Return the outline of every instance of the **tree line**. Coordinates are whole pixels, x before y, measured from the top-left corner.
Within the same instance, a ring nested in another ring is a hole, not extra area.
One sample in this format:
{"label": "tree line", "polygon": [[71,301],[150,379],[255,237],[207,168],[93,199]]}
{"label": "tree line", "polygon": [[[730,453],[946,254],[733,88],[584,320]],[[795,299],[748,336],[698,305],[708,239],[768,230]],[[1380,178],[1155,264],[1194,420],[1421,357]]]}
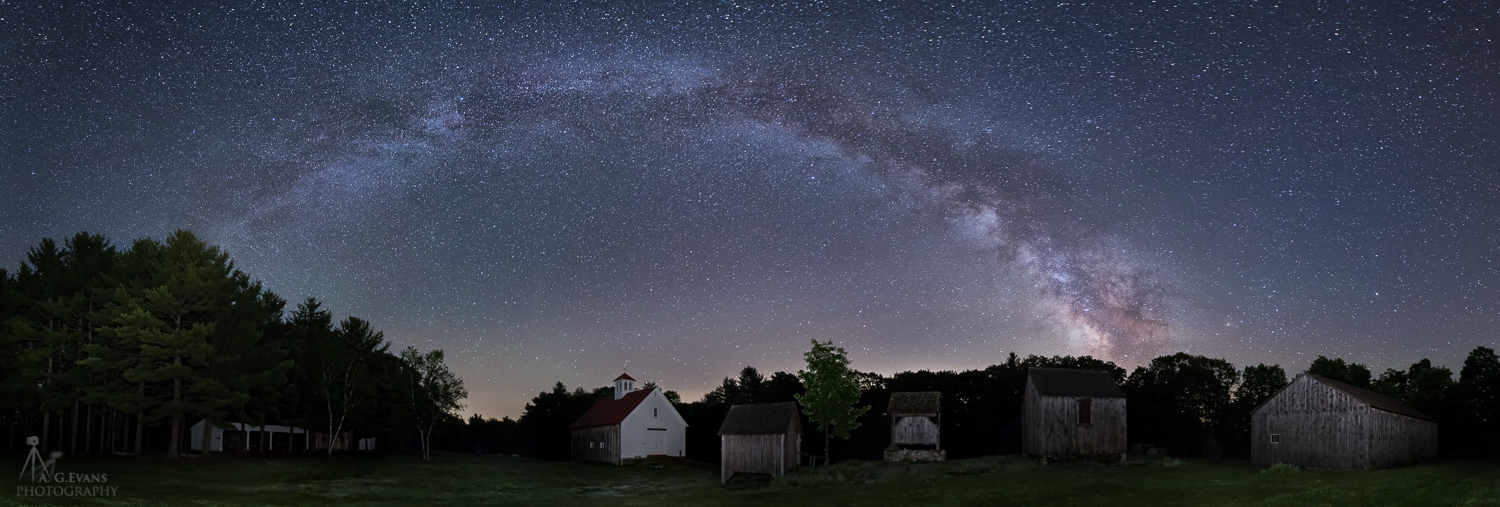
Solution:
{"label": "tree line", "polygon": [[[393,444],[411,444],[426,451],[433,427],[463,425],[453,414],[467,394],[461,381],[443,364],[443,351],[390,350],[391,343],[367,321],[351,316],[337,322],[318,300],[308,297],[288,313],[287,302],[235,267],[228,253],[180,229],[161,241],[143,237],[122,250],[102,236],[81,232],[59,244],[50,237],[31,249],[14,274],[0,268],[0,427],[1,449],[19,446],[26,436],[40,436],[43,448],[89,453],[183,453],[188,428],[200,420],[224,429],[231,423],[296,426],[326,435],[330,454],[339,435],[378,436]],[[258,450],[294,451],[291,441],[274,443],[264,434],[246,444]],[[199,445],[209,449],[211,432],[204,431]]]}
{"label": "tree line", "polygon": [[[1012,352],[1001,364],[961,371],[905,371],[886,376],[870,372],[851,371],[860,389],[855,407],[871,407],[859,415],[846,440],[828,440],[804,411],[802,451],[813,454],[831,454],[834,461],[851,459],[880,460],[889,442],[889,418],[885,411],[891,392],[941,391],[942,415],[942,445],[952,459],[1020,453],[1020,419],[1028,368],[1039,367],[1097,370],[1108,373],[1127,394],[1128,440],[1133,444],[1151,444],[1175,455],[1249,458],[1250,412],[1290,383],[1288,372],[1282,366],[1259,364],[1237,368],[1227,360],[1183,353],[1158,357],[1130,372],[1114,363],[1086,356],[1018,356]],[[1438,419],[1443,455],[1500,456],[1500,360],[1493,349],[1481,346],[1470,352],[1457,378],[1452,371],[1424,359],[1403,370],[1390,369],[1374,378],[1366,365],[1320,356],[1303,370],[1382,393]],[[488,439],[486,445],[548,459],[568,460],[568,426],[598,399],[612,398],[613,387],[567,389],[561,382],[532,399],[519,419],[489,420],[490,432],[473,431],[468,438]],[[716,464],[721,450],[717,431],[731,405],[796,401],[808,391],[799,375],[779,371],[768,376],[748,365],[696,401],[676,405],[688,423],[687,456],[693,459]]]}

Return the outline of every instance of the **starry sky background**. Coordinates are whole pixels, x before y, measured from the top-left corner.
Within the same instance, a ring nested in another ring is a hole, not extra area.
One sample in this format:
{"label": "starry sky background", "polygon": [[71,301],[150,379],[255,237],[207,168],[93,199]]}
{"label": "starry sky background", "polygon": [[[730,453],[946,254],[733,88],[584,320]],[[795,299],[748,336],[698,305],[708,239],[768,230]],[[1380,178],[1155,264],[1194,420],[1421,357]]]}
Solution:
{"label": "starry sky background", "polygon": [[1473,346],[1495,346],[1500,312],[1500,100],[1499,7],[1482,2],[681,2],[438,2],[407,5],[242,2],[98,6],[0,0],[0,266],[13,269],[40,239],[96,231],[120,244],[184,227],[227,249],[240,267],[292,302],[315,295],[337,314],[368,318],[399,347],[442,348],[471,390],[468,413],[518,416],[526,400],[553,384],[604,386],[622,369],[694,399],[743,366],[796,372],[810,339],[830,339],[849,350],[855,368],[870,371],[977,368],[1003,361],[1005,354],[1091,354],[1131,367],[1176,350],[1300,371],[1318,354],[1400,369],[1425,356],[1456,370]]}

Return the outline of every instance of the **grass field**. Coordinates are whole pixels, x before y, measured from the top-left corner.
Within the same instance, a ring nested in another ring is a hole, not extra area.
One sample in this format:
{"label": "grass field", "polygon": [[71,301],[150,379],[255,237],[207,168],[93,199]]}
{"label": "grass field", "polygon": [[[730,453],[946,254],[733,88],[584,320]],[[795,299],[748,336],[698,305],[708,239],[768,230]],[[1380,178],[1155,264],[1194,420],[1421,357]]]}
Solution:
{"label": "grass field", "polygon": [[[440,504],[665,506],[744,505],[784,507],[800,505],[835,506],[927,505],[946,506],[1037,505],[1107,505],[1112,506],[1233,505],[1337,506],[1356,505],[1447,505],[1500,507],[1500,461],[1449,460],[1392,470],[1370,471],[1291,470],[1269,473],[1244,461],[1154,461],[1138,466],[1113,466],[1087,462],[1054,463],[1045,467],[1019,457],[1007,456],[919,465],[853,461],[818,470],[803,470],[775,482],[764,476],[740,476],[721,486],[714,466],[678,460],[658,460],[625,467],[535,461],[521,458],[438,454],[433,464],[423,464],[408,456],[380,456],[180,459],[69,456],[58,461],[57,473],[105,474],[118,495],[111,498],[29,498],[16,496],[17,479],[9,472],[0,481],[0,505],[421,505]],[[21,470],[25,454],[0,455],[17,473]]]}

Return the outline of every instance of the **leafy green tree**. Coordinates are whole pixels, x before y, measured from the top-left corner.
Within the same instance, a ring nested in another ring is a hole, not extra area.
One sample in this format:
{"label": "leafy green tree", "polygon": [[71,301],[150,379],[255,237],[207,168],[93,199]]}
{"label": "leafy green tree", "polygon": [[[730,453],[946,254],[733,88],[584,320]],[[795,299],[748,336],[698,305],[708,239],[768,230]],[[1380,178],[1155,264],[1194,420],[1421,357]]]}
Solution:
{"label": "leafy green tree", "polygon": [[1330,359],[1320,355],[1310,366],[1306,372],[1366,389],[1371,389],[1372,374],[1366,365],[1358,363],[1347,363],[1341,358]]}
{"label": "leafy green tree", "polygon": [[423,462],[431,462],[430,450],[432,429],[440,419],[453,416],[465,406],[460,402],[469,395],[461,378],[451,372],[444,362],[443,350],[433,350],[424,354],[409,346],[399,354],[405,366],[406,380],[412,414],[416,422],[422,450]]}
{"label": "leafy green tree", "polygon": [[820,342],[814,339],[811,350],[804,354],[807,369],[798,371],[798,377],[806,388],[806,392],[795,396],[807,417],[818,425],[818,431],[825,435],[825,463],[829,457],[829,445],[833,436],[843,439],[849,438],[852,431],[860,426],[856,419],[869,410],[870,406],[854,407],[861,395],[859,380],[849,368],[850,362],[844,349],[834,346],[832,341]]}

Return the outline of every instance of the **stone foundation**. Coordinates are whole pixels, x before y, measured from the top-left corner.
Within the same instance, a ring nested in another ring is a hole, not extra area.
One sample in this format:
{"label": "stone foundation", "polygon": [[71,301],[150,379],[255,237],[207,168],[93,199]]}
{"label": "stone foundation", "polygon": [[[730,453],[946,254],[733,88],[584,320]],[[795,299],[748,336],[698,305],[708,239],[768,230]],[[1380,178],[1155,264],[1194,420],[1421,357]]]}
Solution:
{"label": "stone foundation", "polygon": [[900,449],[885,451],[883,460],[897,462],[903,461],[920,462],[946,461],[946,450],[914,449]]}

